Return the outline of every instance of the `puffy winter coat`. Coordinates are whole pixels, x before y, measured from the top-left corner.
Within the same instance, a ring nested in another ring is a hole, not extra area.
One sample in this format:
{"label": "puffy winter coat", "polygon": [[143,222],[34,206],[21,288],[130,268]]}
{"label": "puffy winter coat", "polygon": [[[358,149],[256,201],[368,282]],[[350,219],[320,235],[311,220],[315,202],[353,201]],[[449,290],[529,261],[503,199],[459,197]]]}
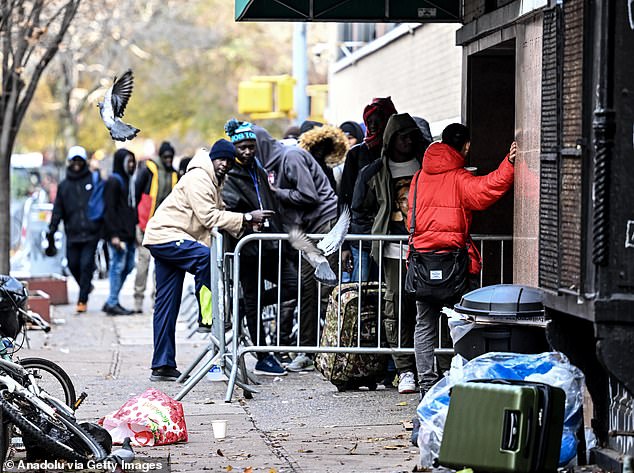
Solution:
{"label": "puffy winter coat", "polygon": [[[416,211],[415,228],[413,236],[413,245],[416,250],[423,251],[463,248],[467,246],[470,225],[472,220],[472,211],[485,209],[501,198],[511,187],[514,177],[514,166],[508,161],[508,155],[500,164],[498,169],[484,176],[474,176],[464,168],[465,162],[461,154],[448,145],[436,141],[425,152],[422,168],[413,178],[409,194],[408,228],[411,221],[414,196],[416,191]],[[479,261],[473,261],[474,255],[470,252],[472,259],[469,272],[473,273],[479,270]]]}

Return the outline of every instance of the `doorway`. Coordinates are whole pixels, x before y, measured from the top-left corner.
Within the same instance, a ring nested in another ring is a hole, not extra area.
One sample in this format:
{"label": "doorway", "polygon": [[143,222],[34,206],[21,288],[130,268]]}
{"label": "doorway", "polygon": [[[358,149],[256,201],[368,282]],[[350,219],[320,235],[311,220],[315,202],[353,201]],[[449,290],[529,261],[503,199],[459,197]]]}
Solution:
{"label": "doorway", "polygon": [[[513,39],[471,55],[467,58],[467,79],[466,108],[467,124],[471,131],[471,150],[467,165],[477,168],[477,175],[484,175],[496,169],[507,153],[515,134],[515,69],[516,59],[515,40]],[[474,212],[471,230],[472,234],[503,236],[513,236],[513,226],[514,198],[512,189],[486,211]],[[513,254],[512,241],[506,241],[502,244],[484,241],[482,251],[484,264],[482,274],[482,284],[487,285],[513,282]]]}

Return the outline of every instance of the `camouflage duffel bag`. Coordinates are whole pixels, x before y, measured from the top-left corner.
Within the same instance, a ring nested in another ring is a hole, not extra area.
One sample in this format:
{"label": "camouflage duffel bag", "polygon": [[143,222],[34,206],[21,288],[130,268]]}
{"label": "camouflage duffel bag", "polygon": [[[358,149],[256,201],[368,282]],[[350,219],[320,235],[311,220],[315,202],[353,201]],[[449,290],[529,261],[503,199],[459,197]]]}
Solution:
{"label": "camouflage duffel bag", "polygon": [[[333,290],[329,300],[320,346],[352,348],[357,347],[382,347],[378,328],[379,314],[383,312],[385,288],[381,295],[381,306],[379,310],[379,286],[377,282],[363,282],[359,291],[359,283],[343,284]],[[315,365],[320,372],[341,391],[365,386],[376,390],[376,382],[384,377],[389,356],[384,354],[334,353],[319,353],[315,360]]]}

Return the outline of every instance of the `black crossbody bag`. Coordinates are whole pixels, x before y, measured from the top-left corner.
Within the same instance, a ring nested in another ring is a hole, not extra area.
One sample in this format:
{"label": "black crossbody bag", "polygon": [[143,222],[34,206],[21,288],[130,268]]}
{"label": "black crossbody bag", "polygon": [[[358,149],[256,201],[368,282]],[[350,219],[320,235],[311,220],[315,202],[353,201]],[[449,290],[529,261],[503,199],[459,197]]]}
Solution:
{"label": "black crossbody bag", "polygon": [[467,287],[468,251],[467,247],[448,251],[433,251],[421,252],[416,250],[413,244],[416,216],[416,207],[419,172],[415,181],[412,213],[409,230],[409,251],[406,277],[405,282],[405,292],[413,296],[418,300],[425,300],[433,302],[448,302],[461,297]]}

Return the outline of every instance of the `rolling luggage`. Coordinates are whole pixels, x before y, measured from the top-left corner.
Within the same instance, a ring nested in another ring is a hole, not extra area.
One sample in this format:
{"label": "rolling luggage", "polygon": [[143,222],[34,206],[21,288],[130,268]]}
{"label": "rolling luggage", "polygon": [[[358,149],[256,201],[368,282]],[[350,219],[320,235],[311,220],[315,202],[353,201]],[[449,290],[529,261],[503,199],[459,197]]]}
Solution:
{"label": "rolling luggage", "polygon": [[556,472],[561,445],[565,403],[565,392],[561,389],[544,384],[524,381],[488,380],[483,382],[478,381],[459,384],[453,387],[438,460],[441,465],[457,469],[469,467],[477,471],[519,473],[539,473]]}
{"label": "rolling luggage", "polygon": [[[321,346],[328,347],[376,347],[380,346],[378,342],[379,287],[377,282],[363,282],[359,293],[358,283],[343,284],[334,289],[329,299],[324,327],[321,339]],[[340,353],[320,353],[316,356],[315,363],[318,370],[341,391],[366,386],[371,390],[376,389],[378,380],[383,378],[387,365],[388,355]],[[361,310],[359,315],[359,294],[361,301]],[[340,317],[338,309],[341,303]]]}

